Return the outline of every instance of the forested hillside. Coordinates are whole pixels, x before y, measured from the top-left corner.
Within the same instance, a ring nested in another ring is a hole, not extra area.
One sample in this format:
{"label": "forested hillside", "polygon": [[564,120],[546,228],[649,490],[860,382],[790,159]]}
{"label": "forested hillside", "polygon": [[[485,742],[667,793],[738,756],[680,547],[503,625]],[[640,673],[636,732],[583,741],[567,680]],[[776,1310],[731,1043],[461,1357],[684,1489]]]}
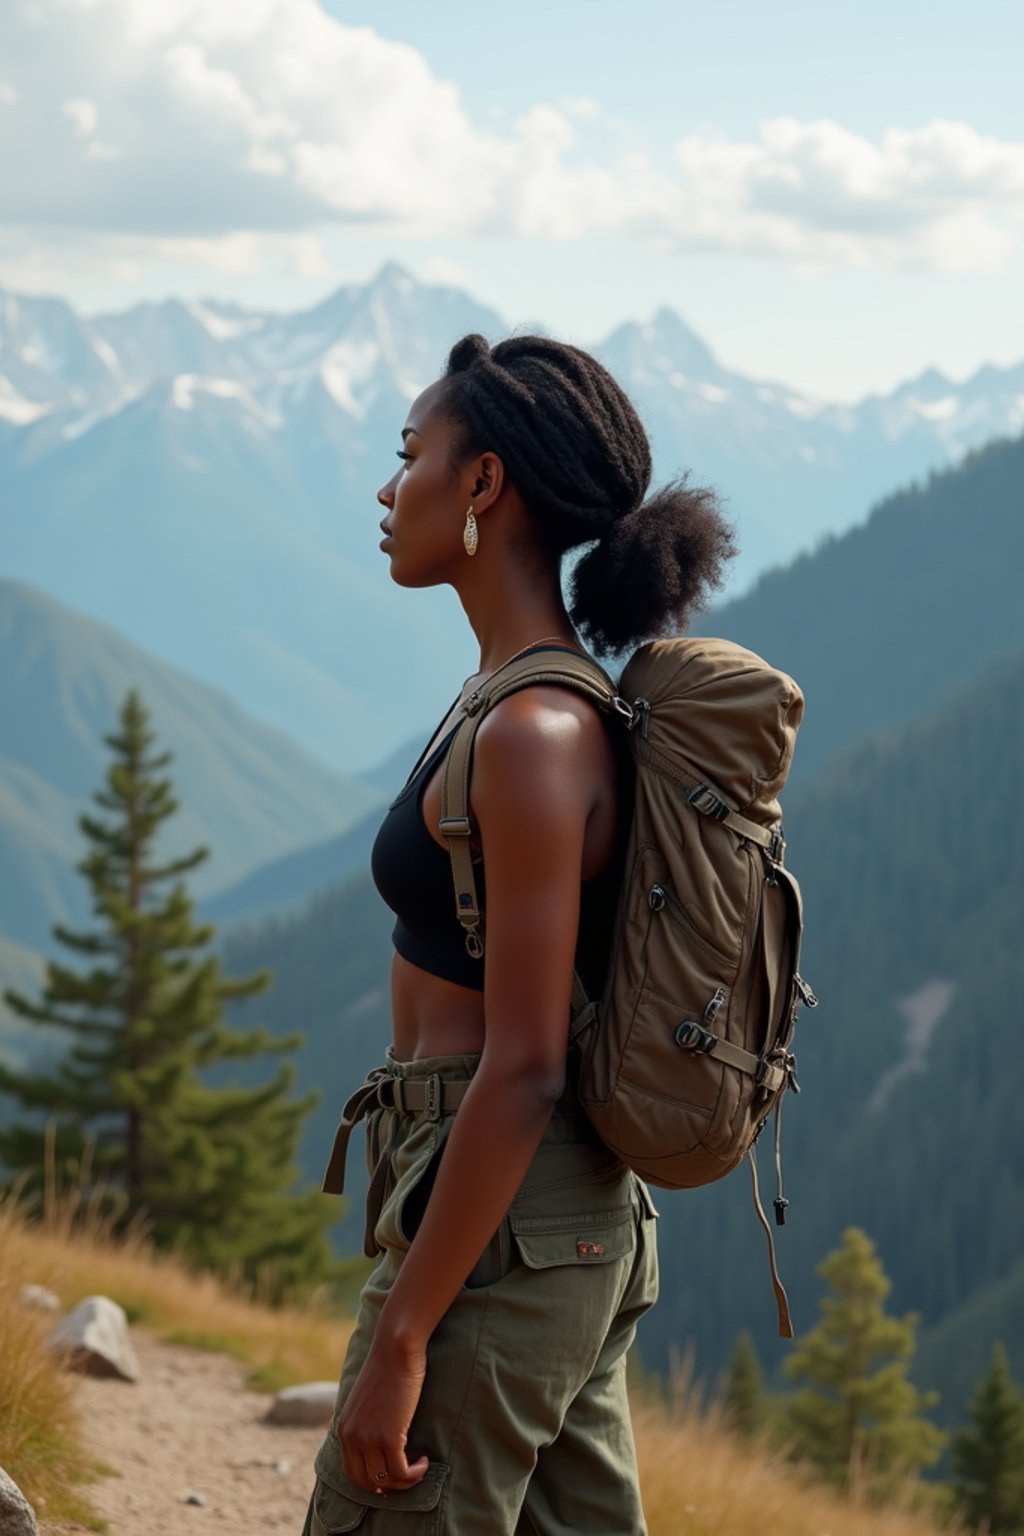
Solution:
{"label": "forested hillside", "polygon": [[798,678],[808,704],[791,782],[806,783],[817,776],[835,752],[870,729],[898,729],[939,700],[954,683],[979,675],[994,657],[1024,645],[1024,608],[1019,577],[1024,565],[1024,435],[971,451],[960,466],[933,475],[878,502],[865,522],[761,578],[750,594],[699,617],[691,633],[725,635],[755,650]]}

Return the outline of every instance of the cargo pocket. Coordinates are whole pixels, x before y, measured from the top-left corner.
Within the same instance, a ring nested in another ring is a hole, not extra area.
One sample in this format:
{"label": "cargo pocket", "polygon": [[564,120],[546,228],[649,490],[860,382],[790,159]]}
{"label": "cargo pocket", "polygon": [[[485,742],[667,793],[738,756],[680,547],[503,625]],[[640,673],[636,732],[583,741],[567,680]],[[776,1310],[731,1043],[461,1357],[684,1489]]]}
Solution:
{"label": "cargo pocket", "polygon": [[313,1497],[313,1536],[332,1536],[358,1529],[371,1509],[374,1515],[372,1530],[378,1536],[427,1536],[436,1530],[440,1514],[439,1505],[444,1484],[449,1472],[448,1463],[432,1461],[423,1479],[411,1489],[390,1491],[384,1495],[368,1492],[350,1481],[333,1458],[318,1456],[316,1466],[317,1482]]}
{"label": "cargo pocket", "polygon": [[512,1235],[522,1262],[531,1269],[542,1269],[562,1265],[582,1266],[607,1263],[631,1256],[636,1240],[636,1210],[632,1204],[595,1213],[548,1216],[530,1216],[513,1212],[509,1218]]}

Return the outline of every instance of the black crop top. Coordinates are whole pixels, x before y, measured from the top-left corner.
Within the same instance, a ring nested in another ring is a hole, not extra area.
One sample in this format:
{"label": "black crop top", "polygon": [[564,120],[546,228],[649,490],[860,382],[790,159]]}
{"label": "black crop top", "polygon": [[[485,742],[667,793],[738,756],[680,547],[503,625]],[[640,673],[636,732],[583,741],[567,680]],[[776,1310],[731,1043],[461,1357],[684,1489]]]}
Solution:
{"label": "black crop top", "polygon": [[[390,804],[371,850],[371,874],[379,893],[396,916],[392,937],[395,950],[410,962],[451,982],[482,991],[486,958],[474,959],[465,948],[464,930],[456,917],[450,855],[429,833],[422,815],[422,793],[462,722],[461,718],[426,756],[422,755],[402,789]],[[591,996],[600,995],[606,969],[625,850],[627,817],[622,816],[616,844],[603,871],[581,883],[580,916],[575,965]],[[485,884],[482,860],[473,856],[480,911],[485,912]],[[623,751],[616,752],[621,775],[626,765]]]}

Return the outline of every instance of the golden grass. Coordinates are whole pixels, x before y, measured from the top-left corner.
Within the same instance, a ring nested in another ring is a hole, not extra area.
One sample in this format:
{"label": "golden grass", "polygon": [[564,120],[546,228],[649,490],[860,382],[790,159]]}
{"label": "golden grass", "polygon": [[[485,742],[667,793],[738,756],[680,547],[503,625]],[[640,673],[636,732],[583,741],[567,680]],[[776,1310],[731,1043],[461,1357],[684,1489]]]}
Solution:
{"label": "golden grass", "polygon": [[56,1195],[56,1180],[49,1177],[40,1220],[30,1220],[16,1193],[0,1201],[0,1246],[4,1270],[53,1289],[66,1309],[95,1292],[110,1296],[125,1309],[130,1322],[144,1324],[160,1338],[229,1353],[249,1366],[249,1384],[263,1390],[338,1372],[353,1322],[329,1316],[326,1290],[315,1293],[303,1304],[277,1309],[264,1302],[238,1277],[227,1279],[195,1270],[180,1255],[155,1251],[141,1222],[116,1235],[113,1231],[114,1213],[101,1214],[102,1192],[96,1188],[88,1199],[80,1192],[89,1179],[85,1169],[75,1186]]}
{"label": "golden grass", "polygon": [[633,1419],[644,1501],[651,1536],[938,1536],[964,1536],[962,1527],[894,1503],[881,1507],[851,1499],[792,1463],[763,1442],[745,1444],[728,1431],[718,1407],[699,1407],[685,1369],[677,1380],[672,1410],[646,1393],[633,1403]]}
{"label": "golden grass", "polygon": [[55,1357],[46,1349],[45,1339],[55,1320],[52,1316],[25,1308],[17,1295],[26,1278],[11,1247],[5,1213],[0,1209],[0,1442],[0,1465],[12,1476],[38,1514],[74,1520],[100,1531],[106,1528],[74,1485],[86,1482],[100,1470],[83,1450],[78,1414],[64,1374]]}
{"label": "golden grass", "polygon": [[[154,1253],[141,1228],[116,1238],[94,1207],[70,1197],[47,1201],[41,1221],[29,1221],[15,1196],[0,1202],[0,1462],[51,1520],[63,1514],[102,1529],[69,1485],[95,1471],[82,1451],[69,1380],[49,1358],[42,1341],[53,1320],[27,1311],[17,1300],[18,1287],[29,1280],[49,1286],[68,1307],[85,1295],[100,1292],[120,1302],[131,1317],[163,1337],[228,1352],[248,1363],[251,1382],[268,1391],[298,1380],[333,1378],[338,1371],[352,1323],[328,1317],[323,1296],[299,1307],[272,1309],[234,1285],[188,1268],[178,1257]],[[678,1373],[671,1407],[642,1388],[634,1394],[634,1421],[643,1492],[651,1536],[936,1536],[956,1528],[907,1509],[867,1507],[816,1481],[763,1444],[743,1444],[728,1432],[716,1408],[702,1407],[685,1371]]]}
{"label": "golden grass", "polygon": [[73,1383],[48,1351],[44,1341],[56,1318],[27,1308],[18,1300],[21,1285],[37,1282],[55,1292],[66,1310],[87,1295],[101,1293],[119,1302],[131,1322],[142,1323],[161,1338],[230,1354],[247,1364],[249,1385],[268,1392],[297,1381],[337,1376],[353,1323],[328,1316],[326,1294],[315,1295],[303,1305],[274,1310],[238,1280],[225,1280],[193,1270],[180,1256],[155,1252],[141,1223],[115,1236],[112,1213],[101,1214],[101,1193],[83,1199],[87,1169],[73,1188],[55,1195],[56,1181],[49,1177],[40,1215],[30,1214],[17,1187],[0,1198],[0,1464],[16,1481],[31,1504],[49,1520],[67,1518],[103,1531],[84,1494],[74,1488],[105,1470],[86,1456],[75,1407]]}

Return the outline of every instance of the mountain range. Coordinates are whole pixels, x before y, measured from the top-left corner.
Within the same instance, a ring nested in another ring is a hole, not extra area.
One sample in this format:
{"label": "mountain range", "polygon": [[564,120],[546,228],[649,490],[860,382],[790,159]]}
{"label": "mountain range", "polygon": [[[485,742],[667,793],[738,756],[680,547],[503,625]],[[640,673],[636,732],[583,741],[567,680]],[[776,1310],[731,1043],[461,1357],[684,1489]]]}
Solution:
{"label": "mountain range", "polygon": [[[421,284],[393,261],[367,284],[349,284],[305,311],[280,315],[216,301],[138,305],[122,313],[82,317],[62,301],[0,292],[0,494],[4,529],[0,573],[35,584],[80,611],[107,622],[156,655],[228,691],[246,710],[276,725],[337,771],[362,772],[389,755],[448,701],[450,677],[470,674],[478,662],[464,618],[450,591],[398,592],[378,546],[376,489],[390,476],[408,403],[440,370],[450,343],[471,329],[497,339],[510,329],[499,315],[453,287]],[[890,489],[957,462],[968,450],[1024,424],[1024,366],[985,369],[958,385],[931,368],[891,393],[844,406],[810,398],[775,380],[753,380],[723,366],[687,322],[663,307],[647,323],[627,322],[593,347],[635,400],[653,437],[656,482],[684,472],[719,489],[742,546],[722,598],[740,596],[763,574],[854,525]]]}

